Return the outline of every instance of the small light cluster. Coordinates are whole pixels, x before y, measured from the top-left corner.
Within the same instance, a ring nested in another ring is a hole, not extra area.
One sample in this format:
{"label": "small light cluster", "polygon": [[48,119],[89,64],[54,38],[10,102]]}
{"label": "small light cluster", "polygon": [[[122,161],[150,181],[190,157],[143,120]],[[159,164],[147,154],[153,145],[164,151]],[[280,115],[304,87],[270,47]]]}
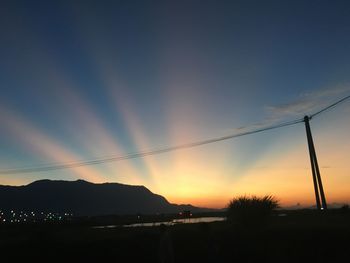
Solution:
{"label": "small light cluster", "polygon": [[179,212],[179,216],[182,218],[189,218],[193,216],[194,215],[190,212],[192,211],[186,210],[185,211]]}
{"label": "small light cluster", "polygon": [[18,211],[12,210],[8,211],[0,210],[0,224],[3,223],[26,223],[45,222],[66,221],[72,219],[73,215],[74,214],[66,212],[64,213],[50,212],[22,211]]}

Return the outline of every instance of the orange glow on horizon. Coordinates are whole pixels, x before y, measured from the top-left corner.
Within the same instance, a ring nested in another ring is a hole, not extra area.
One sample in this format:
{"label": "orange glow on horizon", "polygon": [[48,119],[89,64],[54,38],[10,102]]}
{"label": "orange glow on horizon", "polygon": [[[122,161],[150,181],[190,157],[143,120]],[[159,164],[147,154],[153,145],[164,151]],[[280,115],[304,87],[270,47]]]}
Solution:
{"label": "orange glow on horizon", "polygon": [[[215,144],[191,149],[181,150],[156,156],[148,156],[140,160],[146,166],[141,168],[129,161],[124,161],[97,166],[76,167],[71,170],[74,178],[81,178],[95,183],[109,181],[127,184],[144,185],[156,194],[160,194],[173,203],[190,203],[195,206],[224,208],[232,197],[247,194],[261,195],[272,194],[285,206],[300,204],[305,206],[314,204],[314,196],[306,138],[300,136],[300,141],[290,142],[286,138],[278,138],[256,157],[249,160],[248,168],[242,170],[234,157],[240,155],[242,150],[238,148],[231,142]],[[84,131],[80,134],[70,133],[78,143],[84,156],[121,155],[131,153],[124,149],[118,137],[109,130],[90,104],[79,93],[75,92],[74,83],[62,72],[55,67],[48,66],[42,80],[47,86],[54,85],[60,92],[58,99],[64,100],[66,107],[71,114],[70,120]],[[177,145],[196,140],[203,135],[194,120],[200,119],[203,110],[198,99],[193,99],[198,91],[201,83],[195,79],[183,81],[177,78],[183,73],[170,70],[171,74],[162,74],[161,84],[164,85],[164,102],[167,106],[165,116],[167,121],[162,132],[168,140],[167,145]],[[347,156],[350,151],[350,142],[346,139],[350,126],[346,120],[337,117],[320,132],[316,129],[314,136],[325,192],[329,203],[336,202],[350,202],[349,190],[350,182]],[[2,107],[0,116],[3,127],[18,137],[26,150],[44,159],[54,162],[64,163],[84,159],[79,154],[68,149],[64,144],[49,136],[29,121]],[[127,87],[119,87],[120,82],[107,67],[110,61],[100,61],[98,72],[107,90],[106,94],[114,104],[116,112],[121,115],[131,140],[138,150],[151,150],[156,136],[146,132],[145,125],[130,101],[121,96],[117,93]],[[2,178],[1,183],[12,184],[21,184],[21,179]],[[275,150],[283,144],[283,150]],[[304,127],[300,125],[299,129],[303,132]],[[47,64],[51,60],[47,58]]]}
{"label": "orange glow on horizon", "polygon": [[[230,145],[204,147],[199,150],[193,149],[176,151],[163,156],[154,156],[143,160],[152,173],[152,180],[145,180],[135,168],[127,162],[119,162],[112,165],[117,167],[122,165],[127,176],[118,178],[118,182],[128,184],[145,185],[154,193],[163,195],[170,203],[189,204],[201,207],[224,208],[232,197],[243,195],[260,195],[271,194],[279,200],[282,206],[290,206],[299,203],[303,206],[314,205],[314,195],[307,146],[305,141],[298,142],[300,143],[287,146],[282,155],[273,151],[268,151],[252,164],[243,174],[238,170],[231,163],[226,161],[229,155]],[[348,171],[346,157],[350,147],[349,143],[330,143],[331,138],[343,132],[343,128],[334,134],[326,132],[317,134],[318,157],[325,191],[328,203],[345,203],[350,200]],[[80,159],[78,155],[73,153],[22,118],[7,110],[2,108],[1,120],[5,127],[19,139],[27,150],[56,162],[69,162]],[[72,173],[78,178],[97,183],[109,181],[106,173],[93,166],[72,168]],[[148,144],[135,118],[130,118],[131,115],[127,115],[129,128],[134,131],[133,135],[137,146],[147,148]],[[183,133],[179,135],[173,134],[172,138],[175,144],[185,140],[187,136],[191,137],[191,133]],[[21,185],[21,180],[5,178],[1,183]],[[333,166],[327,166],[330,162]]]}

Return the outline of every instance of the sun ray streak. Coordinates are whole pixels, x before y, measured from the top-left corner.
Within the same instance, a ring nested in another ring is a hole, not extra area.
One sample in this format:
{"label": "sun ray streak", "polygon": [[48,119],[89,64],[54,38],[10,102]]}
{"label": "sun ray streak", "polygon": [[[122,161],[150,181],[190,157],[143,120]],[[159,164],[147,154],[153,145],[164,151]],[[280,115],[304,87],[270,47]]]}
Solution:
{"label": "sun ray streak", "polygon": [[[1,110],[2,113],[0,119],[4,128],[6,128],[15,139],[21,141],[20,145],[30,152],[35,154],[45,159],[49,159],[55,162],[70,162],[73,160],[78,160],[82,158],[74,153],[68,150],[63,146],[38,129],[34,127],[34,125],[25,120],[16,114],[7,110],[2,107]],[[80,178],[82,178],[94,182],[100,182],[104,180],[102,175],[92,167],[79,167],[72,169],[73,173]]]}

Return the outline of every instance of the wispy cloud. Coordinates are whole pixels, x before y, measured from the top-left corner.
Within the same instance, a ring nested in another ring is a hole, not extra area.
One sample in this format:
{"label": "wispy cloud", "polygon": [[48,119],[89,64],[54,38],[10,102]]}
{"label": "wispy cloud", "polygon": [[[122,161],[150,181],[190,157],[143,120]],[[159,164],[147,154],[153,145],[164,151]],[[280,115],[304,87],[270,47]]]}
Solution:
{"label": "wispy cloud", "polygon": [[276,120],[282,119],[286,117],[294,117],[296,116],[301,117],[304,115],[311,114],[329,105],[344,96],[350,94],[350,85],[342,85],[334,87],[325,89],[321,89],[301,94],[297,100],[291,102],[286,104],[276,105],[271,105],[266,107],[266,110],[270,118]]}
{"label": "wispy cloud", "polygon": [[[234,133],[241,133],[258,129],[262,129],[270,126],[275,125],[298,118],[302,118],[303,116],[312,114],[326,107],[340,99],[350,94],[350,84],[346,85],[341,85],[330,88],[324,89],[313,90],[313,91],[303,93],[299,95],[298,99],[285,104],[275,105],[271,105],[265,106],[265,110],[268,116],[260,122],[248,125],[224,130],[225,134]],[[350,113],[350,106],[344,110]]]}

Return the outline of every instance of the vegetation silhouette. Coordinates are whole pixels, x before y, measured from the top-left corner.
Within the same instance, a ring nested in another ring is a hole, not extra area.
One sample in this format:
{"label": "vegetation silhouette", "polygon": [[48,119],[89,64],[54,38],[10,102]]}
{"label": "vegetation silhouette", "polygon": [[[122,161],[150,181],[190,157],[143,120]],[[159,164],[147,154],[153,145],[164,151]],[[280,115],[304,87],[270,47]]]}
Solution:
{"label": "vegetation silhouette", "polygon": [[253,195],[251,196],[240,196],[232,199],[229,203],[227,207],[227,220],[232,223],[236,223],[242,226],[247,226],[251,227],[256,226],[260,226],[264,225],[274,210],[279,207],[279,202],[274,197],[270,195],[266,195],[261,197]]}
{"label": "vegetation silhouette", "polygon": [[164,224],[161,224],[159,228],[160,230],[160,240],[159,244],[158,253],[159,262],[162,263],[174,263],[174,258],[173,243],[170,231],[168,227]]}
{"label": "vegetation silhouette", "polygon": [[95,228],[82,222],[76,221],[57,224],[42,223],[30,224],[0,224],[0,240],[1,262],[45,262],[49,261],[66,262],[150,262],[154,263],[160,261],[159,252],[162,234],[169,230],[172,244],[174,262],[182,263],[205,262],[249,262],[254,263],[269,262],[273,263],[286,262],[324,262],[339,263],[347,262],[350,231],[350,211],[339,208],[329,210],[325,213],[312,209],[282,210],[270,217],[268,226],[260,229],[252,228],[245,228],[238,224],[232,224],[228,221],[220,221],[208,223],[190,224],[178,224],[167,226],[163,229],[159,227],[133,227]]}
{"label": "vegetation silhouette", "polygon": [[349,210],[349,205],[347,204],[345,204],[340,208],[342,212],[348,212]]}

